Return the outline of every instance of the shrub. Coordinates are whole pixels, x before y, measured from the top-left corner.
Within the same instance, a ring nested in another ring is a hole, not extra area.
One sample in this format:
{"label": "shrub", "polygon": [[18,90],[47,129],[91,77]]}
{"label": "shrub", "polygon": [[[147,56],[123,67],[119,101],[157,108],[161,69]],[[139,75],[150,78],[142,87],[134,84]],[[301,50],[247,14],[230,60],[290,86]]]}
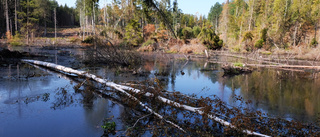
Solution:
{"label": "shrub", "polygon": [[263,47],[264,43],[264,40],[263,39],[259,39],[258,42],[257,40],[254,46],[259,49]]}
{"label": "shrub", "polygon": [[21,37],[20,33],[16,31],[15,33],[16,35],[12,37],[9,41],[10,45],[15,46],[20,46],[24,44],[21,42]]}
{"label": "shrub", "polygon": [[214,31],[211,27],[207,27],[207,26],[202,28],[200,33],[199,33],[198,37],[202,42],[208,49],[216,50],[217,49],[221,49],[223,45],[223,40],[220,39],[218,35],[216,35]]}
{"label": "shrub", "polygon": [[317,47],[315,46],[319,43],[316,41],[316,38],[313,38],[311,41],[310,45],[314,47]]}
{"label": "shrub", "polygon": [[232,64],[236,67],[244,67],[244,64],[239,62],[237,62]]}
{"label": "shrub", "polygon": [[177,31],[177,36],[181,39],[183,39],[183,33],[182,32],[183,28],[179,28]]}
{"label": "shrub", "polygon": [[267,34],[268,28],[264,28],[265,29],[262,29],[261,34],[261,38],[265,43],[267,39]]}
{"label": "shrub", "polygon": [[79,41],[81,40],[75,36],[74,37],[70,37],[69,42],[74,43],[78,42]]}
{"label": "shrub", "polygon": [[239,45],[232,47],[232,50],[235,52],[240,52],[241,50],[241,46]]}
{"label": "shrub", "polygon": [[93,44],[94,40],[94,37],[93,36],[89,36],[85,38],[83,42],[82,40],[82,43]]}
{"label": "shrub", "polygon": [[6,38],[10,41],[12,38],[11,32],[9,31],[7,31],[6,34]]}
{"label": "shrub", "polygon": [[155,42],[156,41],[150,39],[148,40],[142,44],[142,47],[154,44]]}
{"label": "shrub", "polygon": [[112,31],[116,34],[118,39],[123,39],[124,36],[123,35],[120,31],[116,30]]}
{"label": "shrub", "polygon": [[254,37],[252,33],[249,31],[245,32],[245,33],[243,37],[243,40],[241,41],[246,41],[247,43],[248,40],[252,41],[253,37]]}
{"label": "shrub", "polygon": [[168,31],[163,29],[161,31],[160,29],[156,35],[156,38],[159,40],[167,40],[169,38]]}
{"label": "shrub", "polygon": [[156,28],[155,30],[155,25],[153,24],[147,24],[146,27],[145,25],[143,29],[144,37],[147,39],[153,35],[154,35]]}
{"label": "shrub", "polygon": [[191,39],[193,36],[193,32],[192,28],[188,27],[186,27],[182,29],[182,39],[186,40],[187,39]]}
{"label": "shrub", "polygon": [[245,47],[246,51],[252,51],[254,47],[254,43],[252,41],[254,36],[253,35],[251,32],[252,31],[248,31],[244,33],[242,41],[245,42]]}
{"label": "shrub", "polygon": [[100,33],[100,36],[104,36],[107,37],[108,35],[107,34],[108,30],[107,29],[103,29]]}
{"label": "shrub", "polygon": [[201,30],[202,29],[198,26],[194,26],[193,29],[193,35],[196,37],[200,34]]}
{"label": "shrub", "polygon": [[133,20],[135,19],[131,20],[130,21],[126,27],[125,28],[126,31],[125,36],[125,40],[132,46],[137,46],[142,43],[143,40],[142,35],[142,31],[140,27],[138,26],[140,25],[137,20]]}

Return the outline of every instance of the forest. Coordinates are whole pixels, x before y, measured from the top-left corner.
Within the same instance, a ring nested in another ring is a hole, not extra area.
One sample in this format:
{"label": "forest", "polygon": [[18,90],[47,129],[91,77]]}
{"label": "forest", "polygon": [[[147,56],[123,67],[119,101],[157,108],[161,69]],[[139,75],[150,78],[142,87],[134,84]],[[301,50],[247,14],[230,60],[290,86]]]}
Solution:
{"label": "forest", "polygon": [[0,120],[7,119],[0,123],[0,136],[84,136],[261,136],[320,136],[319,77],[320,71],[320,0],[226,0],[222,3],[208,3],[211,7],[206,15],[184,13],[180,6],[183,0],[110,0],[101,6],[98,0],[75,0],[75,6],[61,5],[55,0],[0,0],[0,28]]}

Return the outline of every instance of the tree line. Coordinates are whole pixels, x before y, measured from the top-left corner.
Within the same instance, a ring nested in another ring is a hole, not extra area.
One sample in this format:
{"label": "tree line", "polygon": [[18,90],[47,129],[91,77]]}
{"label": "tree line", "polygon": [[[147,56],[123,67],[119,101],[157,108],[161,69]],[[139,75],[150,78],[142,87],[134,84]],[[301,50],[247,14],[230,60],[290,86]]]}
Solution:
{"label": "tree line", "polygon": [[236,49],[243,46],[245,49],[250,50],[257,48],[262,48],[269,49],[272,47],[283,48],[287,48],[291,46],[311,46],[313,47],[317,45],[320,39],[320,35],[317,36],[320,18],[320,0],[226,0],[226,2],[222,4],[216,3],[211,9],[209,13],[208,18],[212,24],[214,24],[225,42],[231,47],[230,45],[237,45],[232,48]]}
{"label": "tree line", "polygon": [[[2,34],[6,32],[8,36],[13,35],[17,33],[30,37],[43,36],[47,36],[47,27],[54,28],[54,15],[56,15],[56,21],[58,26],[75,26],[79,25],[79,18],[77,13],[74,8],[66,6],[58,5],[57,1],[53,0],[0,0],[1,5],[0,8],[0,13],[5,13],[0,15],[0,33]],[[56,13],[53,12],[56,10]]]}
{"label": "tree line", "polygon": [[88,35],[97,34],[112,38],[117,38],[125,40],[130,45],[137,46],[147,41],[151,41],[156,42],[168,40],[170,38],[180,38],[186,42],[190,39],[197,38],[208,47],[212,49],[219,49],[223,45],[227,48],[235,50],[245,49],[248,51],[255,49],[262,48],[269,49],[273,47],[282,48],[301,45],[315,47],[320,39],[319,31],[320,5],[320,0],[309,0],[305,1],[297,0],[228,0],[224,3],[214,3],[207,16],[203,15],[196,15],[184,14],[179,7],[178,0],[111,0],[105,5],[99,5],[99,0],[77,0],[75,8],[60,5],[54,0],[0,0],[0,13],[5,13],[0,15],[0,31],[3,35],[6,31],[13,35],[18,32],[25,36],[46,36],[46,27],[54,28],[54,10],[56,8],[57,26],[80,26],[80,33],[84,41]]}
{"label": "tree line", "polygon": [[[0,31],[2,34],[7,31],[7,37],[14,35],[17,33],[29,40],[29,37],[46,36],[47,32],[47,27],[54,28],[54,17],[56,17],[58,26],[80,26],[79,36],[82,36],[83,40],[89,35],[99,34],[107,37],[123,39],[128,45],[135,46],[141,45],[142,43],[150,40],[156,42],[168,40],[170,38],[179,38],[188,41],[188,39],[197,38],[201,38],[203,42],[210,48],[218,48],[222,46],[222,42],[216,34],[215,29],[204,15],[196,15],[184,14],[181,9],[179,9],[177,0],[111,0],[107,5],[98,5],[99,0],[76,0],[76,8],[70,8],[67,6],[59,6],[55,0],[0,0],[1,4],[0,12],[5,13],[5,14],[0,15],[0,20],[6,20],[9,22],[0,22]],[[54,12],[56,8],[56,15]]]}

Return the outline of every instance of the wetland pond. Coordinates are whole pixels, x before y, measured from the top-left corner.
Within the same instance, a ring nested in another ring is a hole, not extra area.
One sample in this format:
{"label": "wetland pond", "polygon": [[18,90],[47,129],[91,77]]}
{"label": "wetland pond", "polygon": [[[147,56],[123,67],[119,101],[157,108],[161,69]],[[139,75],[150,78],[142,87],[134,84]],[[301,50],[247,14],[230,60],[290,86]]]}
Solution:
{"label": "wetland pond", "polygon": [[[41,60],[55,63],[73,68],[87,71],[117,83],[126,83],[134,81],[139,81],[150,80],[158,78],[165,90],[172,91],[178,91],[184,94],[191,95],[198,97],[218,97],[223,101],[230,105],[236,106],[238,105],[234,98],[235,95],[243,97],[244,100],[251,100],[250,108],[267,113],[271,116],[297,120],[303,122],[308,122],[317,123],[320,110],[320,78],[317,77],[317,73],[309,71],[296,71],[282,70],[267,68],[257,68],[252,73],[228,77],[223,75],[223,71],[220,64],[207,62],[206,60],[188,61],[182,58],[174,58],[163,54],[160,59],[146,62],[140,66],[141,69],[148,72],[143,75],[134,75],[131,73],[123,73],[111,68],[102,66],[95,67],[83,65],[82,63],[78,62],[79,58],[85,58],[85,51],[80,48],[45,49],[39,49],[35,48],[28,51],[35,53],[53,55]],[[6,137],[15,136],[102,136],[104,131],[101,127],[104,119],[110,119],[116,123],[116,132],[114,136],[121,135],[125,135],[126,128],[134,125],[135,121],[131,120],[130,109],[114,100],[95,94],[88,92],[79,92],[73,87],[83,81],[76,81],[61,74],[20,62],[15,64],[0,64],[0,136]],[[216,60],[221,61],[239,62],[240,60],[230,57],[218,56]],[[142,136],[148,136],[151,134],[148,130]],[[210,68],[209,71],[204,68]]]}

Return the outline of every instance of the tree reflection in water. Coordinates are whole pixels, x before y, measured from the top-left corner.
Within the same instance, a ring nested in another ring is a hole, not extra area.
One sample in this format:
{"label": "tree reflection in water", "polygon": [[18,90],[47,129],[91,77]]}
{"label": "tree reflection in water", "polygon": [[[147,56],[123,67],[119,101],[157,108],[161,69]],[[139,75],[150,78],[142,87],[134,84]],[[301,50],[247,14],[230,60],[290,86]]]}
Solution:
{"label": "tree reflection in water", "polygon": [[54,104],[50,107],[55,110],[58,109],[63,109],[72,105],[76,102],[77,102],[77,99],[74,98],[74,93],[70,93],[64,88],[60,88],[58,89],[57,90],[54,96],[54,98],[55,98],[52,104]]}

